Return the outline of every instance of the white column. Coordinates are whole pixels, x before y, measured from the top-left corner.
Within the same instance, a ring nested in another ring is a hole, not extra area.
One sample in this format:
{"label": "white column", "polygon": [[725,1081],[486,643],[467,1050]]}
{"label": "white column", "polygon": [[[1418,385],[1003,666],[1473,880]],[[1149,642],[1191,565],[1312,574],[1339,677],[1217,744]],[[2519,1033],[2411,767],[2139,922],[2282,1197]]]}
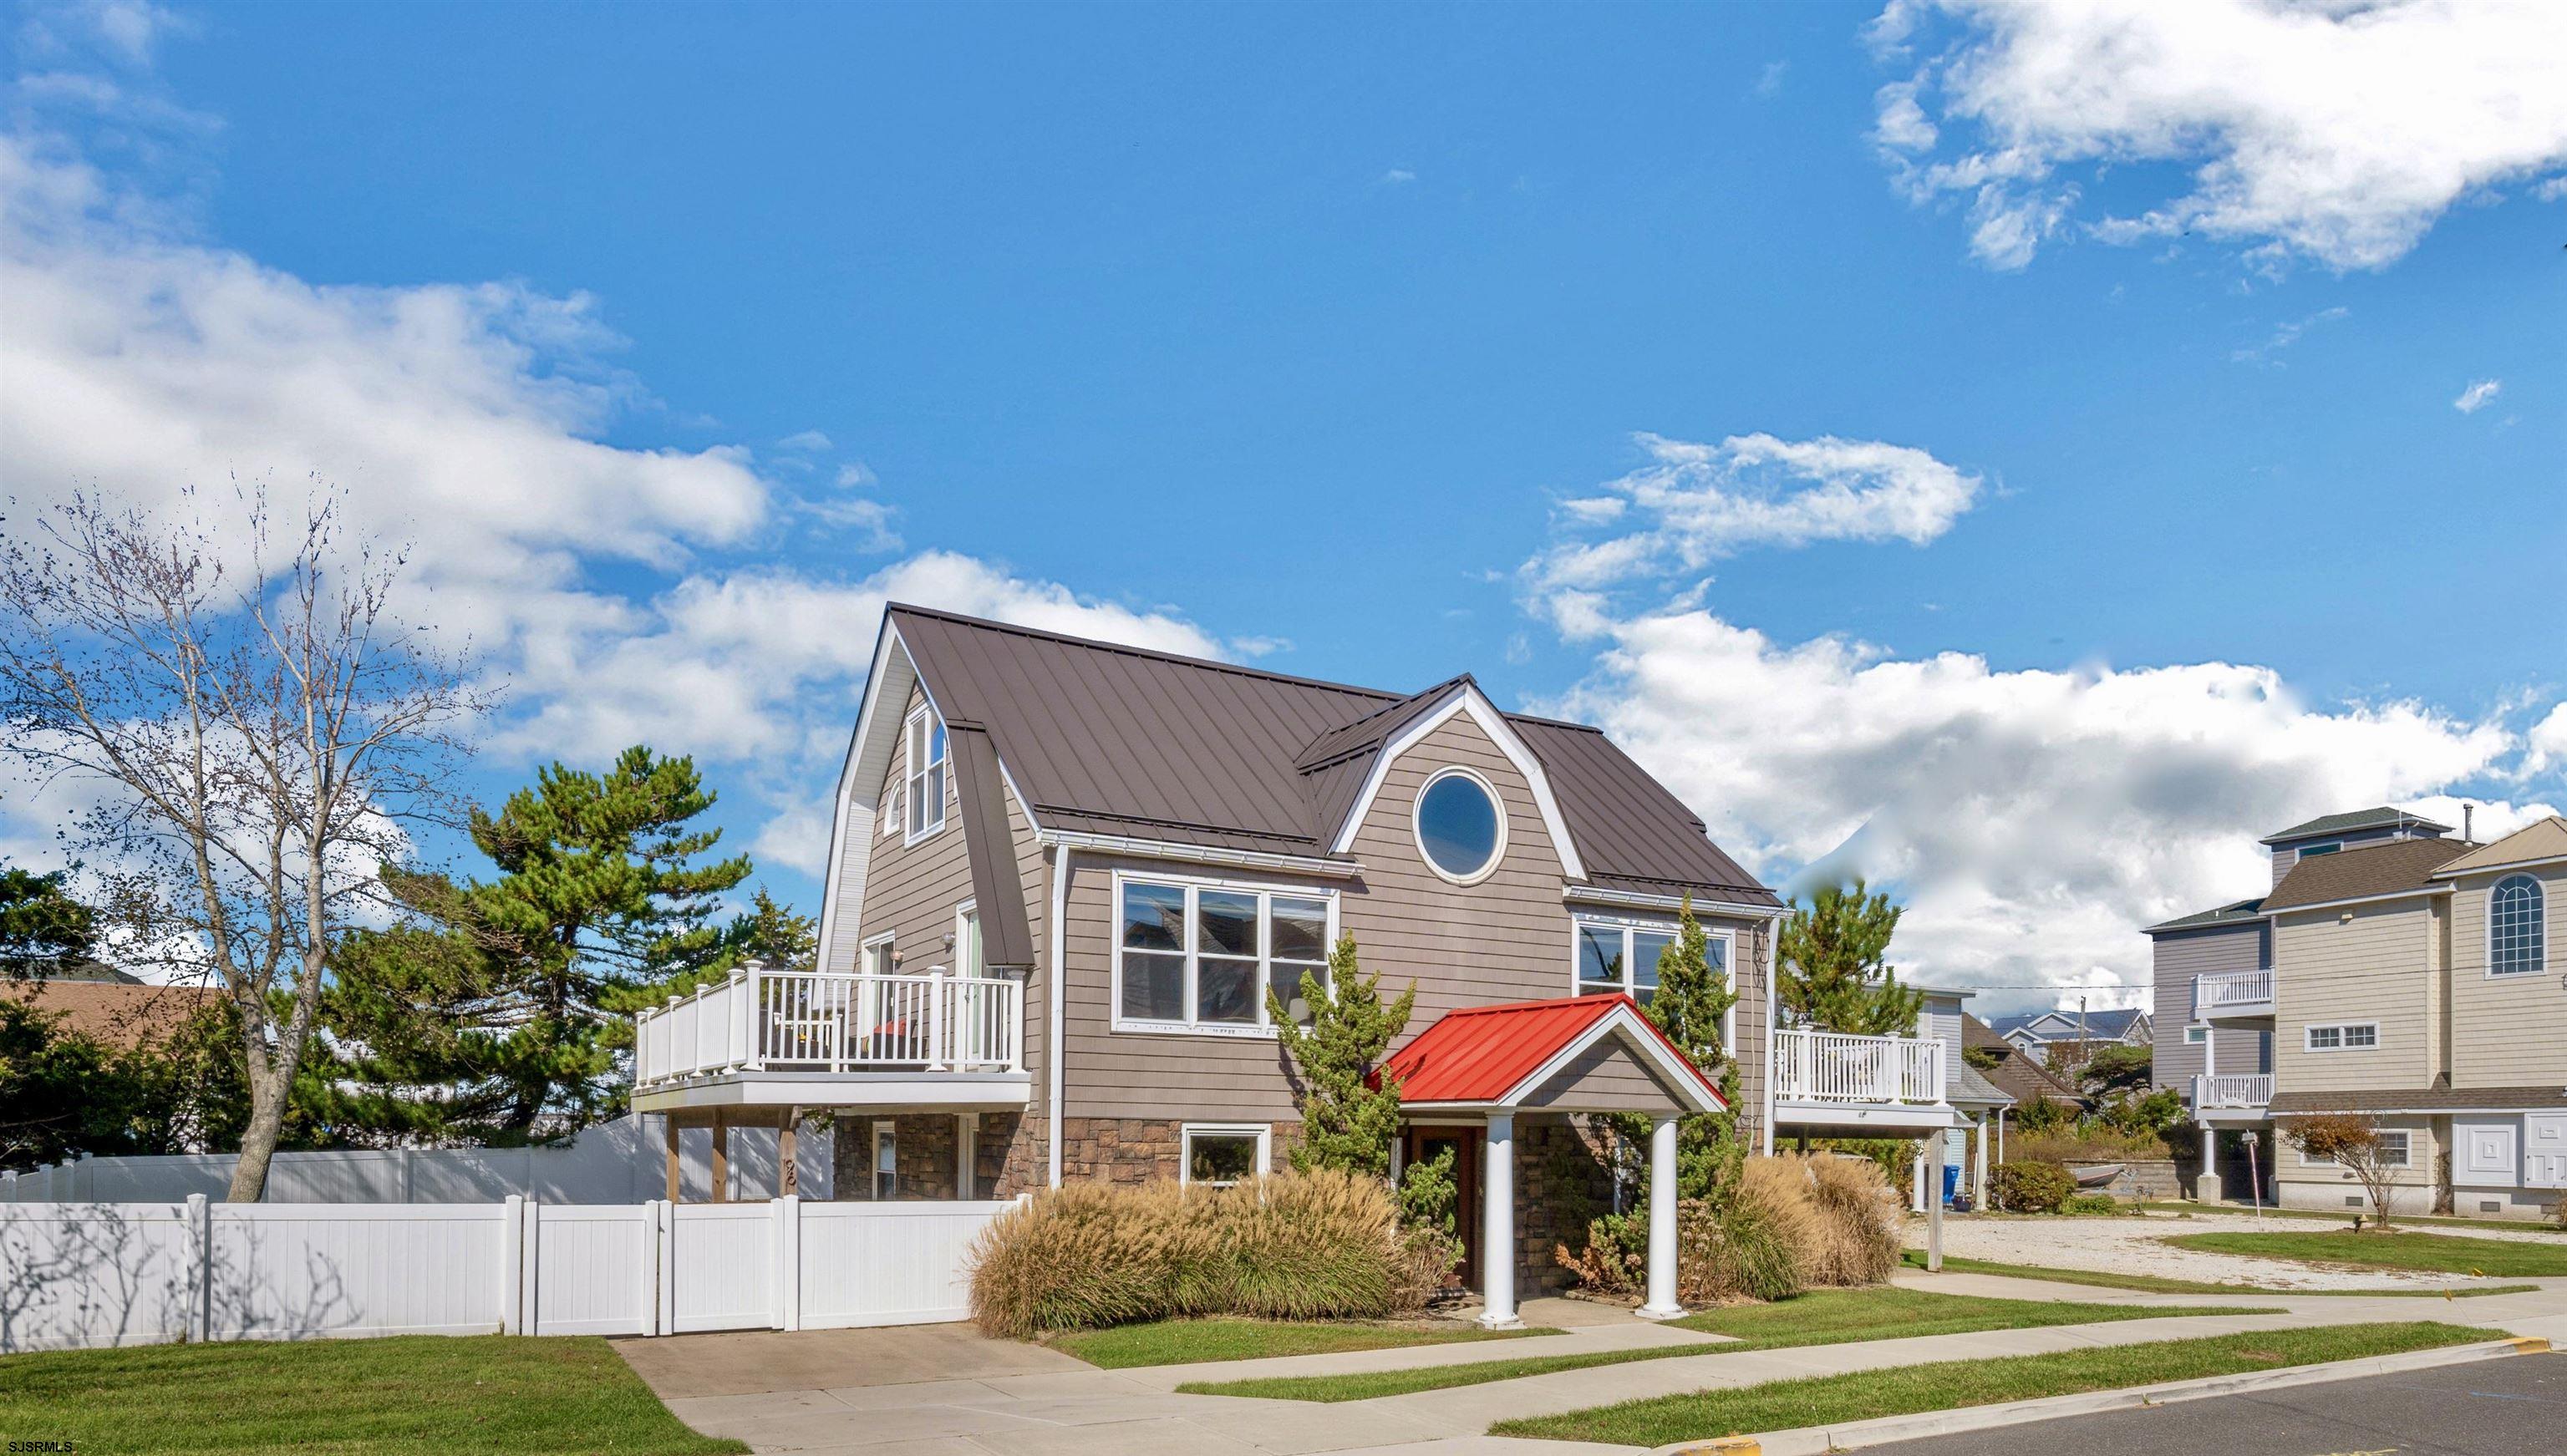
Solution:
{"label": "white column", "polygon": [[1919,1213],[1925,1213],[1928,1207],[1926,1142],[1919,1141],[1914,1157],[1911,1181],[1911,1211]]}
{"label": "white column", "polygon": [[1669,1115],[1655,1118],[1652,1129],[1649,1204],[1649,1238],[1647,1260],[1647,1302],[1635,1313],[1643,1319],[1662,1320],[1677,1318],[1684,1313],[1677,1300],[1677,1117]]}
{"label": "white column", "polygon": [[[1943,1201],[1941,1195],[1941,1180],[1947,1143],[1945,1133],[1936,1133],[1920,1144],[1920,1151],[1930,1147],[1933,1151],[1931,1171],[1933,1184],[1926,1198],[1927,1222],[1927,1272],[1940,1273],[1943,1262]],[[1920,1160],[1920,1171],[1926,1166]]]}
{"label": "white column", "polygon": [[956,1198],[961,1201],[971,1201],[977,1197],[977,1135],[978,1113],[956,1113]]}
{"label": "white column", "polygon": [[1479,1259],[1483,1283],[1484,1311],[1477,1322],[1485,1329],[1522,1329],[1516,1308],[1512,1113],[1500,1112],[1488,1116],[1481,1174],[1484,1202]]}
{"label": "white column", "polygon": [[1971,1205],[1974,1212],[1986,1212],[1987,1185],[1989,1162],[1989,1136],[1993,1120],[1991,1113],[1982,1111],[1978,1119],[1974,1141],[1974,1158]]}
{"label": "white column", "polygon": [[2205,1121],[2201,1126],[2201,1164],[2196,1183],[2196,1201],[2215,1204],[2221,1201],[2222,1191],[2220,1179],[2215,1167],[2216,1128]]}

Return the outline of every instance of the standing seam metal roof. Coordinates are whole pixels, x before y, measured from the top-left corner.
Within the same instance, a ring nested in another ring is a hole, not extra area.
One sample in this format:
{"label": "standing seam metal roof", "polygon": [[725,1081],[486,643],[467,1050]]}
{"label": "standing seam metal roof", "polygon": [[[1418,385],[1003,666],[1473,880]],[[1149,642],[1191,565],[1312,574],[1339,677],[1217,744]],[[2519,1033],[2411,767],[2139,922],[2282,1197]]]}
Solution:
{"label": "standing seam metal roof", "polygon": [[[1017,790],[1044,826],[1224,848],[1319,855],[1392,735],[1458,692],[1477,689],[1465,675],[1404,696],[894,605],[887,611],[948,722],[986,730]],[[1665,894],[1689,892],[1773,906],[1780,900],[1707,839],[1701,820],[1594,728],[1509,713],[1507,720],[1542,764],[1592,882]]]}

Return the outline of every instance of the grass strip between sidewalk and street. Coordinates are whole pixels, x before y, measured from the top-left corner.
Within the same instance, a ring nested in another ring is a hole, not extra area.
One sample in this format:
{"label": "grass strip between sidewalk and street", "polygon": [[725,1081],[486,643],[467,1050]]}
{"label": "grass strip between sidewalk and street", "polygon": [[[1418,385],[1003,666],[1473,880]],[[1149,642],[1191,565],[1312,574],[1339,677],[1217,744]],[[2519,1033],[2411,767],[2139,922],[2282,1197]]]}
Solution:
{"label": "grass strip between sidewalk and street", "polygon": [[2174,1247],[2206,1252],[2290,1260],[2299,1262],[2498,1277],[2567,1277],[2567,1244],[2489,1239],[2422,1232],[2220,1232],[2176,1235],[2162,1241]]}
{"label": "grass strip between sidewalk and street", "polygon": [[[2327,1211],[2241,1205],[2214,1205],[2179,1202],[2147,1201],[2137,1205],[2141,1211],[2189,1217],[2247,1217],[2324,1222],[2346,1229],[2357,1212],[2369,1219],[2369,1210]],[[2567,1241],[2567,1231],[2552,1225],[2520,1219],[2471,1218],[2452,1216],[2400,1214],[2398,1224],[2423,1228],[2476,1229],[2514,1233],[2553,1233]]]}
{"label": "grass strip between sidewalk and street", "polygon": [[1105,1369],[1338,1352],[1555,1335],[1563,1332],[1546,1328],[1486,1332],[1466,1326],[1356,1322],[1291,1322],[1234,1318],[1172,1320],[1059,1334],[1047,1341],[1053,1347]]}
{"label": "grass strip between sidewalk and street", "polygon": [[[2402,1297],[2464,1298],[2537,1292],[2536,1285],[2437,1288],[2310,1289],[2205,1282],[2151,1275],[2020,1265],[1948,1255],[1943,1259],[1944,1272],[1979,1274],[2149,1293],[2229,1296],[2354,1297],[2375,1298]],[[1925,1252],[1911,1249],[1902,1254],[1904,1266],[1921,1271],[1925,1266]]]}
{"label": "grass strip between sidewalk and street", "polygon": [[1638,1400],[1493,1424],[1490,1435],[1655,1446],[1696,1439],[1844,1424],[1855,1421],[2392,1354],[2488,1340],[2490,1332],[2433,1323],[2390,1323],[2308,1328],[1857,1371]]}
{"label": "grass strip between sidewalk and street", "polygon": [[465,1451],[503,1456],[610,1453],[616,1456],[714,1456],[748,1450],[740,1442],[698,1435],[670,1412],[603,1337],[424,1336],[298,1341],[264,1340],[36,1352],[0,1356],[0,1430],[13,1442],[61,1442],[52,1449],[157,1456],[208,1451],[316,1453],[320,1456],[425,1456]]}
{"label": "grass strip between sidewalk and street", "polygon": [[1328,1375],[1282,1376],[1181,1384],[1179,1392],[1328,1402],[1365,1399],[1652,1359],[1866,1340],[2146,1319],[2279,1313],[2272,1310],[2227,1307],[2161,1308],[1994,1299],[1885,1288],[1816,1291],[1771,1304],[1715,1309],[1674,1322],[1677,1327],[1734,1337],[1730,1339]]}

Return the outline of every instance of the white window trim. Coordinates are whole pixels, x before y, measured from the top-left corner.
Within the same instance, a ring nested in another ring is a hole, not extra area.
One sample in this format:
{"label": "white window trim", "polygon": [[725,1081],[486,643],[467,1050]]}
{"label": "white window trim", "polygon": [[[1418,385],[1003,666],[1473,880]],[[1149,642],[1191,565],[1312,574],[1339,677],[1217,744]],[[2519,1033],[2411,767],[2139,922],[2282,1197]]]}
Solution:
{"label": "white window trim", "polygon": [[[2367,1052],[2381,1050],[2380,1025],[2374,1021],[2349,1023],[2313,1024],[2304,1026],[2303,1049],[2307,1054],[2328,1055],[2349,1052]],[[2373,1037],[2369,1044],[2359,1046],[2347,1045],[2349,1039],[2341,1034],[2355,1030],[2368,1028]],[[2338,1044],[2331,1047],[2316,1046],[2314,1034],[2320,1030],[2331,1030],[2339,1033]]]}
{"label": "white window trim", "polygon": [[896,964],[886,955],[882,967],[875,966],[875,952],[879,949],[896,947],[896,933],[885,932],[864,939],[860,943],[857,967],[860,974],[897,974]]}
{"label": "white window trim", "polygon": [[[2413,1128],[2380,1128],[2377,1133],[2382,1139],[2397,1138],[2401,1149],[2399,1161],[2388,1166],[2400,1169],[2414,1168]],[[2299,1155],[2299,1162],[2302,1167],[2323,1168],[2340,1168],[2345,1166],[2336,1160],[2315,1158],[2302,1149]]]}
{"label": "white window trim", "polygon": [[[959,978],[987,974],[986,950],[975,942],[974,949],[983,963],[977,968],[966,968],[964,951],[967,941],[965,926],[968,918],[977,921],[977,897],[964,899],[955,908],[953,922],[953,943],[952,970]],[[978,942],[977,924],[975,933],[967,939]]]}
{"label": "white window trim", "polygon": [[[872,1156],[870,1175],[873,1180],[872,1190],[875,1201],[895,1201],[897,1196],[898,1137],[896,1119],[874,1119],[871,1124]],[[886,1174],[892,1180],[891,1194],[887,1199],[882,1189]],[[883,1153],[886,1137],[890,1138],[891,1158],[886,1162]]]}
{"label": "white window trim", "polygon": [[[2484,938],[2486,956],[2484,978],[2510,980],[2544,975],[2548,968],[2547,942],[2550,907],[2547,902],[2547,886],[2539,876],[2518,870],[2508,870],[2489,885]],[[2541,917],[2541,935],[2535,945],[2536,961],[2527,969],[2498,971],[2495,961],[2495,895],[2498,888],[2515,879],[2525,880],[2532,885]]]}
{"label": "white window trim", "polygon": [[[1231,1137],[1254,1137],[1256,1144],[1254,1176],[1264,1176],[1272,1171],[1272,1124],[1186,1123],[1181,1125],[1180,1170],[1180,1186],[1191,1186],[1192,1143],[1198,1136]],[[1207,1186],[1235,1186],[1230,1184],[1208,1182]]]}
{"label": "white window trim", "polygon": [[[1509,844],[1509,813],[1506,799],[1488,779],[1476,771],[1462,765],[1448,765],[1434,771],[1421,783],[1412,800],[1410,817],[1413,842],[1421,859],[1434,874],[1449,883],[1462,886],[1478,885],[1491,877],[1505,861]],[[1476,871],[1466,876],[1455,875],[1436,862],[1423,844],[1422,811],[1425,796],[1438,782],[1455,777],[1468,779],[1486,795],[1495,813],[1496,833],[1494,848],[1486,862]]]}
{"label": "white window trim", "polygon": [[[1116,1034],[1274,1040],[1278,1034],[1267,1013],[1263,991],[1273,983],[1271,898],[1278,896],[1323,901],[1326,906],[1325,947],[1333,949],[1339,935],[1339,898],[1335,888],[1119,869],[1113,873],[1108,927],[1112,956],[1109,992],[1112,1031]],[[1127,1018],[1122,1010],[1124,946],[1122,899],[1126,883],[1183,886],[1187,891],[1186,1000],[1190,1009],[1195,1005],[1199,955],[1194,933],[1199,892],[1207,889],[1260,894],[1258,967],[1260,977],[1256,1024],[1176,1022]]]}
{"label": "white window trim", "polygon": [[2184,1044],[2188,1046],[2208,1046],[2209,1027],[2205,1024],[2191,1024],[2184,1027]]}
{"label": "white window trim", "polygon": [[950,732],[945,758],[932,761],[924,768],[914,761],[911,749],[920,740],[915,726],[923,719],[931,719],[940,729],[944,722],[932,704],[925,704],[909,713],[903,722],[901,796],[903,803],[902,827],[904,848],[919,844],[941,832],[947,821],[946,792],[935,795],[923,827],[914,832],[908,828],[908,800],[916,793],[916,781],[927,769],[941,765],[944,770],[943,786],[950,786],[953,776]]}
{"label": "white window trim", "polygon": [[[1637,999],[1635,981],[1636,963],[1631,931],[1652,931],[1678,938],[1681,928],[1677,921],[1576,911],[1571,914],[1569,968],[1569,994],[1572,999],[1582,994],[1580,927],[1590,925],[1618,928],[1623,932],[1623,991]],[[1702,927],[1706,939],[1723,944],[1723,967],[1734,997],[1738,994],[1736,930],[1725,927]],[[1723,1016],[1723,1051],[1735,1059],[1738,999]]]}

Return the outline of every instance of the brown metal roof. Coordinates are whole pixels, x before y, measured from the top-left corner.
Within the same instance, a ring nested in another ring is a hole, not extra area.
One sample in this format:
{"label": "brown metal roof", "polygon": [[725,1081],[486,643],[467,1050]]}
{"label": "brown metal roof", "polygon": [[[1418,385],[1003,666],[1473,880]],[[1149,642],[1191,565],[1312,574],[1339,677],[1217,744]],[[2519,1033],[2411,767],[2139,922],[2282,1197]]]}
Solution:
{"label": "brown metal roof", "polygon": [[2407,1090],[2366,1089],[2335,1092],[2277,1092],[2269,1106],[2275,1114],[2308,1114],[2331,1111],[2424,1111],[2473,1109],[2541,1109],[2567,1107],[2567,1092],[2553,1086],[2463,1089],[2433,1088]]}
{"label": "brown metal roof", "polygon": [[2264,913],[2430,888],[2432,871],[2475,847],[2465,842],[2450,840],[2407,840],[2352,847],[2339,851],[2299,859],[2263,903]]}
{"label": "brown metal roof", "polygon": [[[1008,777],[1044,827],[1222,848],[1322,856],[1385,744],[1404,727],[1474,684],[1464,675],[1415,694],[1399,694],[1068,636],[896,604],[887,610],[949,726],[986,731]],[[1768,905],[1780,900],[1706,838],[1701,821],[1594,728],[1510,713],[1507,718],[1542,764],[1590,878],[1599,885],[1667,894],[1687,892]]]}

